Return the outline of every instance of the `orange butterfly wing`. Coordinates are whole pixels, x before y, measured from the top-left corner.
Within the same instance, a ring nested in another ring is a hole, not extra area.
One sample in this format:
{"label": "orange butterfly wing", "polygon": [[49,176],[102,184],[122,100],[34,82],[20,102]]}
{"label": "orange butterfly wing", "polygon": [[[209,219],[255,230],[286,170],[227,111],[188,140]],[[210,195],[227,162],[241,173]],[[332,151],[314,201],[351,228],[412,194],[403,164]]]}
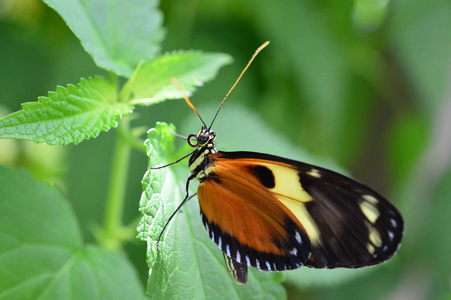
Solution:
{"label": "orange butterfly wing", "polygon": [[203,221],[210,236],[224,253],[239,263],[266,271],[293,269],[304,265],[317,268],[358,267],[377,264],[388,259],[396,252],[403,234],[403,221],[396,209],[386,200],[368,187],[337,173],[321,168],[271,155],[248,152],[219,152],[219,154],[209,154],[210,163],[205,170],[207,177],[199,184],[198,195]]}
{"label": "orange butterfly wing", "polygon": [[211,238],[228,257],[234,258],[237,262],[263,270],[271,271],[293,269],[301,266],[307,261],[310,255],[309,239],[299,225],[295,223],[293,214],[286,208],[279,205],[277,199],[263,186],[259,182],[245,167],[238,169],[234,163],[223,161],[215,165],[214,175],[209,174],[215,178],[204,180],[198,187],[198,196],[204,224]]}

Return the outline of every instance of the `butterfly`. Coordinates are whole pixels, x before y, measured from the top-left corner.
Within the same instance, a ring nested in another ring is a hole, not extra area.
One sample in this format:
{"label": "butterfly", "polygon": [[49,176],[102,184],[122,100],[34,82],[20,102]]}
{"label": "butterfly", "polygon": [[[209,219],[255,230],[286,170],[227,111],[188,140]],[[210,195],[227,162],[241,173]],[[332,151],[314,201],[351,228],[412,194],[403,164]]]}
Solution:
{"label": "butterfly", "polygon": [[265,42],[254,54],[251,59],[221,103],[211,124],[207,126],[178,83],[174,81],[182,93],[187,103],[199,117],[203,125],[199,132],[185,137],[172,132],[177,136],[185,139],[194,150],[178,160],[166,165],[150,168],[155,169],[166,167],[189,157],[188,165],[191,173],[187,180],[185,198],[169,219],[160,234],[156,245],[159,252],[159,242],[166,227],[183,204],[196,194],[190,196],[188,191],[191,180],[200,182],[197,192],[203,224],[211,240],[215,242],[224,255],[227,268],[238,284],[246,285],[249,266],[262,271],[280,271],[296,269],[304,266],[312,268],[357,268],[379,264],[393,256],[399,248],[403,235],[404,226],[402,216],[395,207],[382,196],[370,188],[352,179],[330,170],[294,160],[267,154],[251,152],[225,152],[217,150],[215,144],[216,134],[211,128],[225,100],[236,85],[255,57],[269,42]]}

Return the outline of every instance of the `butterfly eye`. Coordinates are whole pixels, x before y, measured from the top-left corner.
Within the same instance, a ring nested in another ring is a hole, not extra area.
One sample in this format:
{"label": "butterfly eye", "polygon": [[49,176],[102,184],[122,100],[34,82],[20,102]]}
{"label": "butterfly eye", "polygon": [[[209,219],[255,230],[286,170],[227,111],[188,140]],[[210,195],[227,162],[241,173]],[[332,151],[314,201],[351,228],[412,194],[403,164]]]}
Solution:
{"label": "butterfly eye", "polygon": [[203,145],[205,145],[210,139],[211,138],[207,135],[203,134],[201,135],[197,138],[198,144]]}
{"label": "butterfly eye", "polygon": [[[197,147],[198,144],[197,137],[195,134],[190,134],[187,139],[188,144],[192,147]],[[193,141],[194,138],[194,143]]]}

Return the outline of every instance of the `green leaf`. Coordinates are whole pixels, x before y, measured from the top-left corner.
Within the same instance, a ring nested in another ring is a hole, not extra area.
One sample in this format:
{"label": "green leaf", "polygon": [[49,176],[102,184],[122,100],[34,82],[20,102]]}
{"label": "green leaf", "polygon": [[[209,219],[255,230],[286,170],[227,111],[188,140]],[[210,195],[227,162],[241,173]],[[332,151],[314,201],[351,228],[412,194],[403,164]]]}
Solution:
{"label": "green leaf", "polygon": [[78,38],[85,49],[93,58],[96,64],[100,67],[113,72],[119,75],[130,76],[140,60],[149,60],[155,58],[160,49],[160,44],[164,37],[165,31],[162,26],[163,17],[158,8],[159,0],[133,0],[124,2],[120,0],[104,1],[74,0],[61,1],[55,0],[44,0],[44,2],[57,11]]}
{"label": "green leaf", "polygon": [[123,254],[104,250],[93,246],[84,246],[79,228],[73,212],[59,190],[35,180],[28,172],[12,170],[0,165],[0,210],[2,214],[0,221],[0,299],[146,299],[134,270]]}
{"label": "green leaf", "polygon": [[[277,277],[269,273],[250,270],[248,283],[247,287],[239,286],[227,271],[221,251],[208,237],[202,224],[199,212],[198,202],[194,199],[187,203],[175,217],[167,229],[160,243],[160,254],[156,254],[156,240],[168,218],[182,200],[186,180],[188,176],[188,168],[182,163],[173,167],[155,170],[147,172],[143,180],[143,191],[140,207],[143,217],[138,228],[138,237],[148,243],[148,263],[151,270],[148,282],[148,293],[157,299],[169,299],[182,296],[188,299],[247,299],[261,296],[270,299],[282,299],[287,296]],[[146,144],[148,150],[150,166],[154,166],[166,163],[171,155],[174,139],[169,132],[167,125],[160,123],[155,128],[150,130]]]}
{"label": "green leaf", "polygon": [[142,104],[149,105],[157,103],[166,99],[171,99],[182,98],[183,96],[176,86],[171,82],[171,78],[175,77],[188,95],[205,82],[214,78],[220,68],[226,64],[231,63],[232,59],[229,55],[218,53],[203,53],[199,51],[191,51],[187,52],[179,51],[163,55],[155,60],[148,63],[139,70],[132,84],[131,90],[134,94],[132,104]]}
{"label": "green leaf", "polygon": [[[165,192],[173,186],[175,187],[177,184],[173,175],[167,168],[163,168],[152,171],[147,171],[142,181],[144,192],[140,201],[140,210],[143,216],[138,226],[138,238],[144,241],[152,240],[152,245],[148,245],[148,259],[154,262],[156,254],[156,240],[164,225],[165,216],[164,216],[162,195],[163,187],[166,186]],[[165,123],[157,123],[155,128],[148,130],[148,138],[145,142],[147,154],[149,158],[149,166],[157,166],[161,163],[167,161],[167,153],[162,149],[167,149],[168,152],[173,150],[175,137],[169,132],[168,127]],[[181,197],[176,194],[179,199]]]}
{"label": "green leaf", "polygon": [[116,102],[116,89],[114,84],[101,77],[82,79],[78,85],[69,85],[65,88],[58,86],[55,92],[49,92],[49,97],[39,97],[37,102],[24,103],[21,110],[0,119],[0,138],[11,138],[33,140],[38,143],[45,142],[50,145],[58,144],[64,146],[70,143],[78,144],[82,141],[96,136],[102,131],[107,131],[112,127],[116,127],[121,116],[132,111],[133,107],[123,103]]}

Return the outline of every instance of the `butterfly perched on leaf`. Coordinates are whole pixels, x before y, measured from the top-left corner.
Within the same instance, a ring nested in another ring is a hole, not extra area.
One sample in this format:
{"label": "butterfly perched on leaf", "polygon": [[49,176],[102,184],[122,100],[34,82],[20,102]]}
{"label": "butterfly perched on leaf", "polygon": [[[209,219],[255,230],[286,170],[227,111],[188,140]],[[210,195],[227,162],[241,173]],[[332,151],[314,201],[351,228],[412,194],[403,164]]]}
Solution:
{"label": "butterfly perched on leaf", "polygon": [[197,191],[202,221],[210,239],[215,242],[223,253],[228,270],[238,283],[246,285],[249,266],[262,271],[280,271],[296,269],[304,266],[312,268],[357,268],[379,264],[393,256],[399,247],[403,234],[403,219],[395,207],[374,190],[354,180],[330,170],[275,155],[243,151],[233,152],[219,151],[216,147],[216,135],[212,126],[225,100],[257,54],[268,43],[264,43],[256,52],[220,105],[210,125],[206,125],[195,108],[184,94],[185,101],[198,115],[203,125],[198,133],[184,137],[174,133],[178,137],[184,138],[194,150],[176,161],[167,165],[150,167],[151,171],[169,166],[189,157],[188,165],[191,173],[186,182],[185,198],[166,223],[157,241],[157,248],[167,225],[184,203],[194,196],[189,194],[189,186],[192,181],[200,182]]}

